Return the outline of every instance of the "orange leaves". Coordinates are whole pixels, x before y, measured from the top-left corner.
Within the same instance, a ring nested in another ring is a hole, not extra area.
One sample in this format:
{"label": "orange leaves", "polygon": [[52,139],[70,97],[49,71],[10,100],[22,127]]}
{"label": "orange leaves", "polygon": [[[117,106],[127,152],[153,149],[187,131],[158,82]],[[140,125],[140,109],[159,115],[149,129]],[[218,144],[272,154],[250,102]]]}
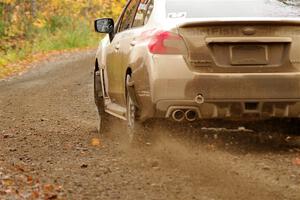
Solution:
{"label": "orange leaves", "polygon": [[2,0],[3,3],[8,4],[13,4],[17,1],[15,0]]}
{"label": "orange leaves", "polygon": [[47,23],[45,19],[36,19],[33,23],[33,25],[39,28],[41,28],[45,27]]}
{"label": "orange leaves", "polygon": [[54,186],[50,184],[45,184],[43,187],[43,191],[46,193],[52,193],[54,190]]}
{"label": "orange leaves", "polygon": [[47,0],[49,1],[41,0],[20,1],[14,0],[0,0],[2,7],[0,7],[0,13],[2,13],[0,20],[0,79],[27,69],[27,65],[14,64],[23,59],[34,60],[32,55],[36,52],[87,47],[96,44],[93,40],[98,39],[98,35],[94,35],[92,23],[94,19],[107,16],[117,18],[121,11],[127,0],[120,0],[116,1],[110,0]]}
{"label": "orange leaves", "polygon": [[27,168],[26,166],[16,165],[9,165],[0,161],[0,199],[43,199],[47,200],[52,199],[66,199],[64,191],[62,186],[54,182],[44,183],[40,181],[40,177],[35,175],[31,174],[32,169]]}
{"label": "orange leaves", "polygon": [[[120,14],[121,10],[125,4],[126,0],[115,1],[109,0],[75,0],[50,0],[48,1],[40,0],[22,1],[10,0],[0,0],[4,5],[3,11],[0,9],[5,19],[0,18],[0,22],[4,20],[5,27],[5,36],[13,37],[21,35],[26,35],[28,31],[32,31],[32,24],[37,28],[43,28],[50,24],[52,16],[61,16],[68,17],[74,20],[83,19],[81,20],[91,21],[99,17],[105,16],[108,14],[112,17],[116,17]],[[67,21],[64,23],[68,23]]]}
{"label": "orange leaves", "polygon": [[295,158],[292,162],[293,164],[300,167],[300,158],[296,157],[298,158]]}
{"label": "orange leaves", "polygon": [[31,199],[38,199],[40,196],[38,191],[32,191],[31,195]]}
{"label": "orange leaves", "polygon": [[11,186],[15,183],[14,182],[12,179],[8,178],[2,180],[2,185],[7,186]]}
{"label": "orange leaves", "polygon": [[101,145],[100,139],[96,138],[93,138],[91,141],[91,145],[94,146],[98,147],[99,146]]}

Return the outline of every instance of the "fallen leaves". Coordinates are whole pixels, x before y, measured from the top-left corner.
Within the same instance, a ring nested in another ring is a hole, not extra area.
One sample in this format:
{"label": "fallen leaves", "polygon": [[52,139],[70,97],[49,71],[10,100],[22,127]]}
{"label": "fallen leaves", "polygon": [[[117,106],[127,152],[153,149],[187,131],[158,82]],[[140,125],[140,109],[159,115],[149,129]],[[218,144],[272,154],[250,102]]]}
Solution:
{"label": "fallen leaves", "polygon": [[44,184],[40,181],[38,177],[34,177],[34,176],[30,174],[30,170],[28,170],[25,166],[15,165],[8,165],[4,163],[0,162],[0,199],[43,199],[47,200],[54,199],[65,199],[65,197],[63,189],[61,185],[50,183]]}
{"label": "fallen leaves", "polygon": [[27,176],[27,181],[28,183],[32,183],[33,181],[33,180],[32,176]]}
{"label": "fallen leaves", "polygon": [[98,138],[93,138],[91,141],[91,145],[94,146],[100,146],[101,144],[100,139]]}
{"label": "fallen leaves", "polygon": [[31,55],[28,55],[24,58],[20,60],[14,61],[10,61],[8,60],[2,61],[0,57],[0,79],[3,79],[12,76],[17,75],[21,75],[29,69],[33,67],[35,67],[34,63],[42,62],[42,61],[53,58],[64,53],[73,53],[81,51],[84,51],[92,49],[91,47],[87,47],[85,48],[78,48],[63,50],[55,50],[46,52],[42,52]]}
{"label": "fallen leaves", "polygon": [[300,158],[296,157],[298,158],[295,158],[292,162],[293,164],[300,167]]}
{"label": "fallen leaves", "polygon": [[50,184],[45,184],[43,187],[43,191],[46,193],[50,193],[54,191],[54,186]]}
{"label": "fallen leaves", "polygon": [[9,178],[5,178],[1,181],[2,183],[2,185],[7,186],[12,186],[14,184],[13,180],[12,180]]}
{"label": "fallen leaves", "polygon": [[31,195],[31,199],[38,199],[40,196],[38,191],[32,191]]}

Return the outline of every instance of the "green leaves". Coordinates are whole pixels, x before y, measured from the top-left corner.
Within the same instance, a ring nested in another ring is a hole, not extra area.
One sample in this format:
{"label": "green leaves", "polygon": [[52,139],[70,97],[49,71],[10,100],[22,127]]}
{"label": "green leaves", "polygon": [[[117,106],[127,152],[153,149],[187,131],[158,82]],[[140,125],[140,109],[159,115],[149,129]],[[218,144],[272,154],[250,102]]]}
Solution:
{"label": "green leaves", "polygon": [[0,77],[15,72],[15,69],[7,66],[18,61],[29,57],[34,53],[76,48],[81,48],[98,45],[99,35],[94,33],[93,26],[94,19],[102,17],[109,17],[117,18],[126,2],[126,0],[53,0],[47,1],[43,0],[0,0]]}

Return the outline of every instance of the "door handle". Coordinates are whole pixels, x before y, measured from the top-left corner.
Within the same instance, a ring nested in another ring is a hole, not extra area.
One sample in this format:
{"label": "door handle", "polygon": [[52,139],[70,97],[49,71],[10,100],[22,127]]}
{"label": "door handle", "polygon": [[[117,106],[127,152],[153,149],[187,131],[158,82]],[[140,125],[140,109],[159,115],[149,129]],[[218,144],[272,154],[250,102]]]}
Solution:
{"label": "door handle", "polygon": [[137,44],[136,40],[133,40],[130,44],[132,47],[136,45]]}
{"label": "door handle", "polygon": [[114,46],[116,50],[119,50],[120,48],[120,44],[118,43],[116,44],[114,45],[116,46]]}

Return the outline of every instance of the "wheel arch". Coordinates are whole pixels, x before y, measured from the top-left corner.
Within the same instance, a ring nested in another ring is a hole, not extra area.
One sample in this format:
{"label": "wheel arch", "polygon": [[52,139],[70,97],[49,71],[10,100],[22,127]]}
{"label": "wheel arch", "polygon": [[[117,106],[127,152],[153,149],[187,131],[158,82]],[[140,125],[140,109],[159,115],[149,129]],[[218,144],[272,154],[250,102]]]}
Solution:
{"label": "wheel arch", "polygon": [[127,75],[130,75],[131,77],[132,73],[132,69],[129,65],[129,67],[127,67],[125,77],[125,79]]}
{"label": "wheel arch", "polygon": [[99,66],[98,59],[96,57],[94,69],[95,73],[97,71],[99,71]]}
{"label": "wheel arch", "polygon": [[129,65],[126,69],[125,75],[124,78],[124,87],[125,85],[124,90],[124,97],[126,101],[127,92],[128,92],[127,84],[126,80],[127,82],[127,75],[130,75],[131,78],[132,74],[132,69]]}
{"label": "wheel arch", "polygon": [[127,95],[129,94],[130,96],[137,108],[139,108],[138,99],[137,101],[136,92],[134,86],[134,81],[131,79],[130,79],[128,84],[127,80],[128,74],[131,78],[132,76],[132,72],[133,72],[131,67],[127,67],[125,75],[125,89],[124,87],[125,93],[125,98],[127,102]]}

